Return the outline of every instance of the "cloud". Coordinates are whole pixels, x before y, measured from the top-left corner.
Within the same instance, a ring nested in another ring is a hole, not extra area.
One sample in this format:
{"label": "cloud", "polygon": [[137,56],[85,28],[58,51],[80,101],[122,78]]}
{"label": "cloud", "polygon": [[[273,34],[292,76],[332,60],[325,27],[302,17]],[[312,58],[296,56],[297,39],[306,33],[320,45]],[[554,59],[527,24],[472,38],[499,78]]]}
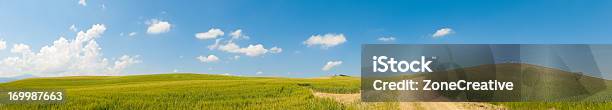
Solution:
{"label": "cloud", "polygon": [[107,58],[102,57],[101,48],[95,40],[97,38],[107,29],[103,24],[94,24],[91,28],[84,32],[82,31],[78,32],[76,38],[69,40],[63,37],[61,37],[50,45],[43,46],[37,51],[32,51],[29,45],[18,43],[20,44],[14,44],[11,53],[19,55],[7,57],[0,61],[0,77],[8,77],[17,76],[25,74],[30,74],[36,76],[61,76],[84,75],[116,75],[120,73],[129,66],[141,62],[137,60],[138,56],[132,56],[124,55],[119,58],[112,64],[110,64]]}
{"label": "cloud", "polygon": [[215,62],[219,61],[219,58],[217,56],[213,55],[208,55],[207,57],[201,56],[196,57],[196,59],[197,59],[201,62],[206,63]]}
{"label": "cloud", "polygon": [[69,29],[74,32],[78,32],[76,31],[78,30],[74,24],[70,26]]}
{"label": "cloud", "polygon": [[251,57],[256,56],[262,55],[268,52],[268,49],[265,49],[263,45],[261,44],[249,45],[248,47],[242,48],[233,42],[230,42],[224,45],[220,45],[218,48],[219,50],[232,53],[239,53],[244,54]]}
{"label": "cloud", "polygon": [[[131,37],[132,36],[138,35],[137,34],[139,33],[135,32],[131,32],[126,35]],[[122,32],[118,35],[121,36],[125,36],[126,34]]]}
{"label": "cloud", "polygon": [[14,44],[13,48],[9,51],[12,53],[22,53],[24,54],[31,53],[30,46],[25,44]]}
{"label": "cloud", "polygon": [[134,32],[131,32],[127,35],[130,36],[134,36],[138,33]]}
{"label": "cloud", "polygon": [[87,5],[86,0],[79,0],[78,3],[79,5],[86,6]]}
{"label": "cloud", "polygon": [[106,27],[104,25],[100,24],[95,24],[89,29],[85,32],[81,31],[77,33],[76,42],[82,42],[80,43],[87,41],[93,40],[94,38],[98,38],[106,29]]}
{"label": "cloud", "polygon": [[241,57],[237,55],[235,56],[234,56],[231,58],[229,59],[237,60]]}
{"label": "cloud", "polygon": [[155,19],[153,19],[148,21],[145,23],[149,25],[147,29],[147,34],[159,34],[169,32],[172,25],[168,22],[167,21],[163,21]]}
{"label": "cloud", "polygon": [[101,4],[100,7],[102,10],[106,10],[106,5],[105,4]]}
{"label": "cloud", "polygon": [[247,36],[242,34],[242,30],[240,29],[238,29],[236,30],[231,33],[230,32],[231,39],[249,39],[249,36]]}
{"label": "cloud", "polygon": [[450,34],[454,33],[454,31],[450,28],[442,28],[438,30],[432,35],[432,37],[437,38],[449,35]]}
{"label": "cloud", "polygon": [[327,71],[332,69],[333,68],[342,64],[342,61],[328,61],[324,67],[322,69],[323,71]]}
{"label": "cloud", "polygon": [[251,44],[245,47],[240,46],[233,41],[236,39],[249,39],[249,37],[243,34],[242,30],[238,29],[234,31],[228,35],[232,37],[228,40],[224,40],[224,38],[217,38],[219,37],[224,35],[223,31],[219,30],[221,29],[212,28],[207,32],[202,33],[198,33],[196,34],[196,38],[201,39],[211,39],[216,38],[215,43],[206,47],[210,50],[219,50],[224,52],[233,53],[243,54],[247,56],[253,57],[263,55],[267,53],[278,53],[282,52],[282,48],[277,47],[273,47],[269,49],[265,48],[263,44]]}
{"label": "cloud", "polygon": [[339,34],[329,33],[328,34],[322,35],[314,35],[310,37],[310,38],[303,42],[303,44],[307,45],[309,47],[319,45],[322,47],[320,48],[326,49],[330,47],[336,46],[345,42],[346,42],[346,39],[344,35],[343,34]]}
{"label": "cloud", "polygon": [[270,52],[273,53],[278,53],[282,52],[282,48],[275,47],[271,47],[273,48],[270,48]]}
{"label": "cloud", "polygon": [[6,49],[6,41],[5,41],[2,39],[0,39],[0,50],[2,50]]}
{"label": "cloud", "polygon": [[254,74],[259,75],[263,74],[263,72],[259,71],[258,71]]}
{"label": "cloud", "polygon": [[239,53],[243,53],[248,56],[258,56],[266,53],[268,50],[264,48],[265,47],[261,44],[257,44],[253,45],[249,45],[248,47],[244,48],[237,49]]}
{"label": "cloud", "polygon": [[221,41],[222,40],[224,39],[216,39],[214,44],[207,46],[208,49],[211,50],[217,49],[221,44],[222,46]]}
{"label": "cloud", "polygon": [[224,35],[224,32],[221,30],[216,28],[212,28],[206,32],[196,33],[195,36],[197,39],[205,40],[208,39],[213,39]]}
{"label": "cloud", "polygon": [[235,53],[244,54],[244,55],[253,57],[262,55],[268,53],[268,52],[273,53],[280,53],[282,50],[282,48],[276,47],[272,47],[274,48],[273,50],[267,49],[265,48],[263,44],[251,44],[246,47],[241,47],[237,44],[232,41],[226,41],[228,42],[224,44],[220,43],[222,42],[221,39],[217,39],[215,43],[216,44],[210,45],[207,47],[211,50],[215,50],[215,49],[230,53]]}
{"label": "cloud", "polygon": [[396,40],[396,38],[394,37],[381,37],[376,40],[378,40],[384,42],[391,42]]}
{"label": "cloud", "polygon": [[111,71],[111,73],[118,73],[120,72],[129,66],[134,64],[141,63],[141,61],[136,59],[140,58],[139,57],[138,55],[134,56],[122,55],[118,60],[114,62],[114,66],[110,68],[109,67],[109,71]]}

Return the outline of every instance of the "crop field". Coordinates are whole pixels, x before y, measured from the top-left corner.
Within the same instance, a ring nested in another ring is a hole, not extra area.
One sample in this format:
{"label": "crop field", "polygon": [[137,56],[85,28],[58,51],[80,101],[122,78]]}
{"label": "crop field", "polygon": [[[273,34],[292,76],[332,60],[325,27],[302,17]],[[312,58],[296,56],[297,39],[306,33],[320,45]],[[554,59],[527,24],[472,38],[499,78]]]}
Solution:
{"label": "crop field", "polygon": [[510,109],[529,110],[545,110],[554,109],[552,108],[559,110],[612,110],[612,100],[610,100],[612,96],[612,81],[609,80],[605,83],[607,83],[607,89],[604,90],[580,101],[574,102],[512,102],[494,103],[492,104],[503,106]]}
{"label": "crop field", "polygon": [[[0,110],[41,109],[62,109],[66,110],[79,109],[164,109],[168,108],[179,109],[399,109],[398,103],[372,103],[364,104],[360,102],[354,103],[342,103],[329,98],[322,98],[313,96],[313,92],[342,94],[354,94],[360,92],[360,79],[356,77],[333,77],[311,78],[285,78],[263,77],[244,77],[201,74],[158,74],[156,75],[112,76],[86,76],[43,78],[32,78],[0,84],[0,89],[5,90],[60,88],[65,90],[66,98],[64,102],[56,103],[8,103],[0,104]],[[566,103],[492,103],[509,109],[611,109],[612,102],[568,102]],[[609,88],[598,96],[610,96],[612,92]],[[0,98],[6,98],[8,94],[0,94]]]}
{"label": "crop field", "polygon": [[[349,105],[344,105],[329,99],[316,98],[312,94],[313,91],[329,92],[334,93],[354,93],[359,92],[359,79],[351,77],[338,77],[305,79],[283,78],[243,77],[216,75],[196,74],[160,74],[156,75],[116,76],[85,76],[69,77],[47,78],[33,78],[0,84],[0,88],[4,90],[15,90],[31,88],[37,89],[52,88],[61,88],[66,90],[66,100],[61,103],[14,103],[0,105],[0,109],[162,109],[166,108],[183,109],[303,109],[357,109]],[[0,96],[1,97],[7,97],[7,93]]]}

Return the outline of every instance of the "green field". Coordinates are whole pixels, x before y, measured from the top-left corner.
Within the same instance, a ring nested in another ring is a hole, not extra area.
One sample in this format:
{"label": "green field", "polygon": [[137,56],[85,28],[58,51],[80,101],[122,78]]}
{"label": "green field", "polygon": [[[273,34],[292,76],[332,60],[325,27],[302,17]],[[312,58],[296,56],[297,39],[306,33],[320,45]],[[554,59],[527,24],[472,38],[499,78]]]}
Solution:
{"label": "green field", "polygon": [[[358,93],[360,89],[360,79],[356,77],[297,78],[250,77],[244,77],[202,74],[159,74],[155,75],[115,76],[87,76],[44,78],[33,78],[0,84],[0,89],[7,90],[57,88],[66,89],[66,101],[62,103],[20,103],[0,104],[0,110],[27,109],[144,109],[164,109],[168,108],[179,109],[371,109],[375,108],[384,109],[397,109],[397,103],[373,104],[350,104],[340,103],[331,99],[318,98],[312,95],[312,92],[339,93]],[[569,102],[565,103],[493,103],[512,109],[548,109],[552,108],[563,109],[611,109],[612,102]],[[609,88],[597,96],[611,96],[612,92]],[[6,98],[8,94],[0,94],[0,98]]]}
{"label": "green field", "polygon": [[[85,76],[69,77],[47,78],[33,78],[0,84],[0,89],[7,90],[57,88],[64,88],[67,94],[65,102],[53,104],[43,103],[11,104],[4,104],[0,105],[0,109],[113,109],[163,109],[167,108],[182,109],[301,109],[351,109],[352,106],[341,104],[330,99],[322,99],[313,97],[312,90],[316,91],[332,93],[355,93],[359,92],[359,79],[351,77],[316,78],[310,79],[277,78],[259,77],[243,77],[216,75],[197,74],[160,74],[156,75],[116,76]],[[3,94],[0,96],[6,98],[8,94]]]}
{"label": "green field", "polygon": [[612,110],[612,81],[608,80],[607,82],[606,80],[607,89],[604,90],[586,98],[576,102],[514,102],[492,103],[498,105],[503,106],[510,109],[531,110],[549,110],[555,108],[553,109],[562,110]]}

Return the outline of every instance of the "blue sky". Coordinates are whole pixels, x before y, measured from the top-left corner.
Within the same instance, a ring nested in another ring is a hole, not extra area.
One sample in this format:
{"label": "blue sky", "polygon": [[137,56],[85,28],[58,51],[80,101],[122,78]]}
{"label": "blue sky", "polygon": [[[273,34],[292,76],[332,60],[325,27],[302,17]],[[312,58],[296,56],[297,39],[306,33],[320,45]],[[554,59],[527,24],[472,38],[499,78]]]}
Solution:
{"label": "blue sky", "polygon": [[[115,67],[116,63],[127,63],[126,68],[118,68],[120,75],[133,74],[166,73],[175,71],[219,74],[228,73],[236,75],[263,76],[314,77],[335,73],[359,75],[360,46],[364,44],[377,43],[435,44],[443,43],[462,44],[482,43],[487,44],[610,44],[612,32],[612,1],[600,0],[591,1],[559,0],[522,0],[494,1],[484,0],[464,1],[426,0],[418,1],[304,0],[233,0],[211,1],[206,0],[190,1],[153,0],[145,1],[105,0],[86,0],[84,5],[77,0],[43,1],[25,0],[0,1],[0,39],[6,42],[6,48],[0,51],[0,60],[14,57],[26,59],[25,53],[11,52],[15,45],[20,43],[28,45],[33,53],[38,53],[42,47],[51,45],[62,36],[69,40],[75,40],[78,31],[86,31],[96,24],[104,24],[105,30],[95,40],[101,50],[97,58],[106,59],[108,64],[99,67],[103,69]],[[219,49],[209,49],[208,46],[215,44],[215,38],[227,42],[231,39],[230,33],[239,29],[250,38],[232,40],[242,48],[252,45],[260,44],[269,52],[255,56],[249,56],[239,52],[230,52]],[[24,65],[37,65],[43,69],[22,68],[7,68],[12,71],[2,75],[9,76],[43,72],[38,74],[76,72],[73,75],[84,71],[70,67],[54,66],[53,70],[23,59]],[[333,46],[310,45],[304,44],[310,37],[327,34],[337,38],[341,34],[346,40]],[[165,31],[157,34],[146,33],[153,19],[172,25]],[[208,32],[211,29],[221,29],[225,35],[210,39],[198,39],[194,34]],[[214,55],[220,59],[212,62],[202,62],[195,57]],[[321,69],[329,62],[343,62],[326,71]],[[437,37],[432,36],[444,28],[450,30]],[[273,53],[269,50],[273,47],[283,48],[280,53]],[[396,39],[391,41],[380,41],[380,37]],[[55,65],[65,63],[74,63],[58,61]],[[69,29],[73,24],[77,31]],[[81,60],[69,58],[77,63]],[[129,57],[121,59],[125,54]],[[137,33],[130,37],[131,32]]]}

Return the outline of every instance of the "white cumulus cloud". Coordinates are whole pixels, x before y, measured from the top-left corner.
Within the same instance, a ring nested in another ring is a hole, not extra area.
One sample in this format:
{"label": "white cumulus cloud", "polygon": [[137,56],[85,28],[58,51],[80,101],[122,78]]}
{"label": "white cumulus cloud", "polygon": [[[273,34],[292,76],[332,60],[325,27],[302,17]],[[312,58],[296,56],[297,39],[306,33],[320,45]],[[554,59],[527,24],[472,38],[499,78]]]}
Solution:
{"label": "white cumulus cloud", "polygon": [[141,63],[141,61],[137,59],[140,57],[138,55],[134,56],[122,55],[118,60],[114,62],[114,66],[108,69],[112,73],[118,73],[120,72],[129,66],[134,64]]}
{"label": "white cumulus cloud", "polygon": [[96,38],[100,37],[100,36],[106,29],[106,27],[104,25],[100,24],[96,24],[91,27],[91,28],[84,32],[82,31],[80,31],[77,33],[76,42],[83,42],[92,40]]}
{"label": "white cumulus cloud", "polygon": [[381,37],[376,40],[378,40],[384,42],[391,42],[396,40],[396,38],[394,37]]}
{"label": "white cumulus cloud", "polygon": [[230,32],[231,39],[249,39],[249,37],[243,34],[241,29],[238,29],[236,30],[231,33]]}
{"label": "white cumulus cloud", "polygon": [[30,47],[29,45],[23,44],[14,44],[13,47],[10,52],[13,53],[21,53],[26,54],[31,52]]}
{"label": "white cumulus cloud", "polygon": [[78,3],[79,5],[86,6],[87,5],[86,0],[79,0]]}
{"label": "white cumulus cloud", "polygon": [[272,47],[271,49],[270,47],[270,52],[273,53],[278,53],[282,52],[282,48],[276,47]]}
{"label": "white cumulus cloud", "polygon": [[265,47],[261,44],[256,44],[254,45],[249,45],[248,47],[244,48],[240,48],[238,51],[238,52],[243,53],[248,56],[258,56],[266,53],[268,50],[264,48]]}
{"label": "white cumulus cloud", "polygon": [[0,39],[0,50],[2,50],[6,49],[6,41],[5,41],[2,39]]}
{"label": "white cumulus cloud", "polygon": [[127,35],[130,36],[134,36],[138,33],[134,32],[131,32]]}
{"label": "white cumulus cloud", "polygon": [[268,52],[269,50],[265,48],[264,47],[262,44],[249,45],[246,47],[241,47],[236,44],[237,43],[232,42],[228,42],[228,43],[224,45],[220,45],[218,48],[219,50],[232,53],[239,53],[244,54],[247,56],[257,56],[262,55]]}
{"label": "white cumulus cloud", "polygon": [[282,50],[282,48],[277,47],[269,48],[271,49],[266,49],[263,44],[251,44],[246,47],[241,47],[237,44],[232,41],[227,41],[227,43],[223,44],[221,40],[222,39],[217,39],[215,43],[216,44],[210,45],[207,47],[211,50],[216,50],[214,49],[220,50],[225,52],[242,54],[253,57],[263,55],[269,52],[272,53],[280,53]]}
{"label": "white cumulus cloud", "polygon": [[69,29],[70,30],[76,32],[78,30],[74,24],[70,26]]}
{"label": "white cumulus cloud", "polygon": [[196,57],[196,59],[197,59],[201,62],[206,63],[215,62],[219,61],[219,58],[217,56],[213,55],[208,55],[207,57],[201,56]]}
{"label": "white cumulus cloud", "polygon": [[197,39],[205,40],[208,39],[213,39],[224,35],[224,32],[220,29],[214,28],[212,28],[206,32],[196,33],[195,36]]}
{"label": "white cumulus cloud", "polygon": [[327,71],[332,69],[333,68],[338,66],[342,64],[342,61],[328,61],[324,67],[322,69],[323,71]]}
{"label": "white cumulus cloud", "polygon": [[149,25],[147,29],[147,34],[159,34],[169,32],[172,25],[167,21],[163,21],[155,19],[151,19],[153,20],[149,20],[146,24],[148,24]]}
{"label": "white cumulus cloud", "polygon": [[23,44],[15,44],[11,50],[11,53],[20,54],[17,56],[13,56],[5,58],[0,61],[0,77],[6,77],[17,76],[25,74],[30,74],[36,76],[60,76],[83,75],[116,75],[123,71],[127,67],[140,61],[136,59],[139,56],[132,56],[124,55],[117,59],[113,64],[109,64],[109,59],[102,57],[101,48],[98,44],[95,39],[99,37],[107,28],[101,24],[94,24],[91,28],[84,32],[82,31],[78,32],[75,39],[68,39],[61,37],[50,45],[44,46],[37,51],[31,50],[29,45]]}
{"label": "white cumulus cloud", "polygon": [[450,28],[440,28],[442,29],[438,29],[432,36],[432,37],[437,38],[449,35],[450,34],[454,33],[454,31]]}
{"label": "white cumulus cloud", "polygon": [[207,46],[208,49],[211,50],[217,49],[220,45],[223,45],[221,43],[222,39],[216,39],[214,44]]}
{"label": "white cumulus cloud", "polygon": [[267,53],[278,53],[282,52],[282,48],[277,47],[267,48],[262,44],[250,44],[246,47],[242,47],[236,43],[235,42],[236,39],[249,39],[249,37],[245,35],[241,29],[238,29],[234,31],[228,35],[232,37],[228,40],[224,40],[224,38],[217,38],[219,37],[224,35],[223,31],[219,30],[221,29],[212,28],[207,32],[202,33],[198,33],[196,34],[196,38],[201,39],[211,39],[216,38],[215,43],[206,47],[210,50],[219,50],[224,52],[242,54],[252,57],[263,55]]}
{"label": "white cumulus cloud", "polygon": [[344,35],[343,34],[339,34],[329,33],[328,34],[320,35],[314,35],[310,37],[310,38],[303,42],[303,44],[307,45],[308,47],[320,45],[322,47],[320,48],[326,49],[330,47],[336,46],[343,43],[347,41]]}

